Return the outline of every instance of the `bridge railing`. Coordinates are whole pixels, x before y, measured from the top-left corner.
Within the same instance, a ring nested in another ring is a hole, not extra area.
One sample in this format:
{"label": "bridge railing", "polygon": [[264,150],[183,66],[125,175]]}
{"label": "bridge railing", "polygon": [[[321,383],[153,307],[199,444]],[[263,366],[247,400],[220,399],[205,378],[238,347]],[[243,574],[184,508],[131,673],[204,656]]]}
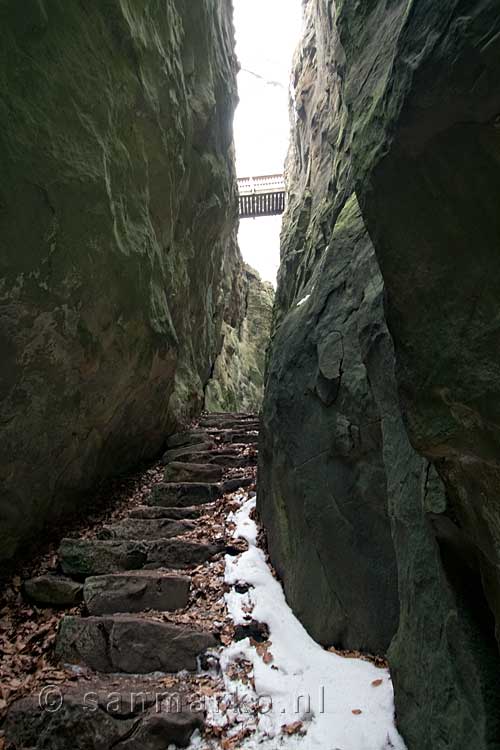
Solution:
{"label": "bridge railing", "polygon": [[284,177],[281,173],[272,175],[266,175],[238,178],[239,204],[239,214],[240,218],[255,218],[259,216],[266,216],[279,215],[284,212],[286,204],[286,197]]}
{"label": "bridge railing", "polygon": [[238,178],[238,187],[240,195],[253,193],[274,192],[280,192],[285,190],[284,176],[281,174],[275,174],[273,175],[268,175]]}

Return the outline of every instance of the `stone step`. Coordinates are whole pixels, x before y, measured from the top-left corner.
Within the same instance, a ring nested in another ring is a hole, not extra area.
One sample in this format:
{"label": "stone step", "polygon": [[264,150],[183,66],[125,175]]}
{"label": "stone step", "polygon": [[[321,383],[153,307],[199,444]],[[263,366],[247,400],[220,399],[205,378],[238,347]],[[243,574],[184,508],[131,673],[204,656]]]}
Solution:
{"label": "stone step", "polygon": [[165,451],[161,461],[165,464],[178,460],[192,460],[191,456],[201,453],[210,452],[216,448],[215,442],[206,440],[206,442],[198,443],[194,445],[185,446]]}
{"label": "stone step", "polygon": [[160,506],[155,507],[151,506],[140,506],[132,510],[129,515],[130,518],[150,520],[155,519],[181,520],[186,519],[197,519],[207,511],[206,506],[199,506],[180,508],[164,508]]}
{"label": "stone step", "polygon": [[212,413],[208,414],[204,414],[199,417],[198,423],[201,425],[209,424],[215,422],[236,422],[255,421],[259,421],[259,415],[252,413]]}
{"label": "stone step", "polygon": [[81,584],[67,577],[47,574],[31,579],[25,581],[23,585],[23,591],[25,595],[30,601],[42,606],[55,607],[73,607],[81,601],[83,588]]}
{"label": "stone step", "polygon": [[40,693],[18,700],[10,707],[3,727],[7,743],[20,750],[26,749],[75,750],[163,750],[171,745],[183,748],[188,747],[193,731],[204,728],[205,714],[190,699],[181,683],[168,688],[160,681],[122,676],[101,676],[79,685],[72,683],[60,684],[59,689],[62,701],[58,710],[49,710],[40,700]]}
{"label": "stone step", "polygon": [[244,488],[250,486],[255,483],[255,479],[252,477],[239,477],[226,480],[222,483],[223,493],[233,492],[241,488]]}
{"label": "stone step", "polygon": [[209,420],[211,421],[204,420],[200,420],[199,427],[207,430],[218,429],[257,430],[259,429],[260,425],[258,420]]}
{"label": "stone step", "polygon": [[258,445],[258,435],[251,432],[225,430],[215,431],[211,430],[210,434],[217,438],[220,442],[225,443],[245,445]]}
{"label": "stone step", "polygon": [[155,486],[147,500],[147,503],[154,506],[171,507],[180,507],[197,505],[212,502],[221,495],[222,489],[221,484],[217,483],[160,483]]}
{"label": "stone step", "polygon": [[206,442],[211,440],[206,430],[191,430],[178,433],[176,433],[168,437],[166,444],[167,448],[171,449],[193,445]]}
{"label": "stone step", "polygon": [[164,568],[183,569],[188,569],[201,564],[211,559],[225,548],[223,543],[218,541],[211,543],[205,543],[182,539],[174,539],[170,540],[160,540],[149,543],[146,567],[150,569]]}
{"label": "stone step", "polygon": [[86,578],[83,592],[84,600],[90,615],[99,615],[121,613],[135,613],[148,610],[167,611],[182,609],[187,606],[189,600],[190,580],[188,576],[157,571],[141,571],[134,573],[121,573]]}
{"label": "stone step", "polygon": [[244,455],[242,456],[237,454],[235,455],[224,453],[215,454],[210,458],[211,463],[227,468],[243,468],[257,466],[257,455]]}
{"label": "stone step", "polygon": [[208,464],[201,464],[173,461],[167,465],[164,474],[164,482],[191,482],[202,483],[221,482],[224,471],[221,467]]}
{"label": "stone step", "polygon": [[67,616],[62,619],[57,637],[55,655],[62,663],[83,664],[96,671],[106,673],[148,674],[158,672],[196,671],[197,667],[197,659],[206,649],[217,647],[217,641],[212,633],[131,615],[117,615],[100,617],[81,617]]}
{"label": "stone step", "polygon": [[180,536],[194,529],[196,525],[193,521],[187,520],[157,519],[137,519],[129,518],[108,526],[103,527],[97,534],[97,539],[118,539],[143,541],[149,541],[155,539],[166,539]]}
{"label": "stone step", "polygon": [[88,577],[148,568],[152,569],[161,567],[174,568],[187,568],[198,565],[210,559],[223,549],[221,544],[209,544],[187,540],[160,540],[145,542],[123,540],[63,539],[59,548],[59,556],[62,568],[65,573],[81,580]]}

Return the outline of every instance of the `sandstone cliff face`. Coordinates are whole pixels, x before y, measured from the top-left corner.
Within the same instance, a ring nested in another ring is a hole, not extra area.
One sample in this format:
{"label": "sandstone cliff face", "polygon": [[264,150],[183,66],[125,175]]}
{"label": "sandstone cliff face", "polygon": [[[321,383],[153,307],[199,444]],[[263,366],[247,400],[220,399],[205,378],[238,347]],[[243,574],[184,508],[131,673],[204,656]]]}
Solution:
{"label": "sandstone cliff face", "polygon": [[284,582],[287,598],[312,635],[322,643],[377,652],[386,650],[397,628],[398,614],[396,559],[392,545],[387,503],[380,411],[367,374],[367,357],[385,333],[382,305],[382,281],[354,197],[342,211],[353,189],[347,155],[349,131],[338,71],[334,63],[339,51],[323,2],[309,5],[307,32],[296,61],[292,141],[287,167],[290,196],[282,234],[282,258],[263,412],[259,508],[268,531],[272,559]]}
{"label": "sandstone cliff face", "polygon": [[218,351],[225,304],[222,280],[225,266],[235,271],[240,263],[234,236],[237,209],[233,163],[231,122],[236,96],[231,7],[227,0],[199,0],[195,3],[122,0],[88,4],[51,0],[5,1],[0,9],[3,41],[0,80],[0,169],[3,177],[0,192],[0,344],[1,350],[0,557],[7,558],[43,525],[74,509],[78,497],[99,479],[156,454],[169,430],[203,406],[203,390]]}
{"label": "sandstone cliff face", "polygon": [[238,287],[239,295],[232,306],[228,304],[222,328],[222,345],[205,392],[205,408],[213,413],[222,411],[259,413],[262,404],[266,352],[270,334],[274,296],[274,290],[272,284],[262,281],[258,273],[246,264],[236,276],[241,281]]}
{"label": "sandstone cliff face", "polygon": [[[465,11],[461,4],[378,2],[363,4],[308,0],[307,31],[296,62],[293,136],[288,174],[291,197],[282,237],[282,261],[264,407],[260,511],[268,525],[271,552],[292,604],[313,635],[341,646],[367,645],[365,632],[371,624],[373,648],[382,648],[394,635],[389,652],[399,724],[410,750],[497,749],[500,732],[498,635],[499,631],[500,531],[498,496],[498,310],[500,297],[496,260],[500,237],[499,197],[500,19],[496,3],[487,1]],[[387,597],[378,607],[375,600],[382,589]],[[349,196],[354,188],[362,213]]]}

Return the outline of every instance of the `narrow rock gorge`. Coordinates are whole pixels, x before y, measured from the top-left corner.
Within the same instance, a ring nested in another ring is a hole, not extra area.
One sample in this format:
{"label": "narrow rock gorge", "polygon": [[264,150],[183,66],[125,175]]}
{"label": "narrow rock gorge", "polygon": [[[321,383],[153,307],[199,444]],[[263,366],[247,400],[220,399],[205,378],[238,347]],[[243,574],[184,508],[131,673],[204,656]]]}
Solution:
{"label": "narrow rock gorge", "polygon": [[[172,749],[211,750],[292,750],[500,750],[500,268],[500,8],[497,0],[303,0],[304,34],[294,57],[290,96],[290,140],[277,290],[244,261],[238,246],[239,201],[233,132],[238,70],[232,0],[1,0],[3,42],[0,73],[0,238],[0,750]],[[282,175],[246,177],[248,205],[279,214],[269,197],[271,183],[284,201]],[[272,88],[280,82],[246,71]],[[235,691],[253,710],[233,705]],[[132,702],[136,690],[147,697],[139,707]]]}
{"label": "narrow rock gorge", "polygon": [[262,404],[264,384],[265,358],[271,327],[274,296],[274,289],[271,283],[262,280],[257,272],[246,264],[242,276],[243,281],[242,288],[244,295],[243,299],[238,300],[235,312],[228,308],[222,325],[222,334],[223,340],[221,350],[215,362],[211,377],[205,389],[205,407],[209,412],[242,410],[258,413]]}
{"label": "narrow rock gorge", "polygon": [[258,507],[268,530],[270,552],[293,608],[315,638],[342,648],[388,652],[394,684],[398,724],[410,750],[490,750],[500,746],[499,565],[498,336],[499,292],[495,259],[500,240],[500,221],[497,205],[500,192],[500,13],[496,3],[373,2],[369,4],[307,0],[306,31],[296,57],[291,107],[292,139],[287,168],[289,203],[282,232],[282,255],[263,413]]}

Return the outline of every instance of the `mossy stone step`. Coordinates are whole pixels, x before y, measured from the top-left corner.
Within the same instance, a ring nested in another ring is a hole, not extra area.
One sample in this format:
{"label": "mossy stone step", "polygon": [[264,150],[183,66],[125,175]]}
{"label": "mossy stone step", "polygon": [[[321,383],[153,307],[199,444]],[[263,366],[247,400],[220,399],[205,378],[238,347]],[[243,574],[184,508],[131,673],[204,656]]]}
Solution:
{"label": "mossy stone step", "polygon": [[132,570],[165,568],[187,568],[198,565],[210,559],[223,549],[222,544],[210,544],[188,540],[168,539],[153,540],[149,542],[128,540],[64,539],[59,547],[59,557],[63,571],[67,574],[82,580],[90,576],[104,575]]}
{"label": "mossy stone step", "polygon": [[155,519],[180,520],[187,519],[196,519],[206,512],[206,505],[181,508],[164,508],[160,506],[156,507],[152,506],[139,506],[133,509],[129,515],[130,518],[150,520]]}

